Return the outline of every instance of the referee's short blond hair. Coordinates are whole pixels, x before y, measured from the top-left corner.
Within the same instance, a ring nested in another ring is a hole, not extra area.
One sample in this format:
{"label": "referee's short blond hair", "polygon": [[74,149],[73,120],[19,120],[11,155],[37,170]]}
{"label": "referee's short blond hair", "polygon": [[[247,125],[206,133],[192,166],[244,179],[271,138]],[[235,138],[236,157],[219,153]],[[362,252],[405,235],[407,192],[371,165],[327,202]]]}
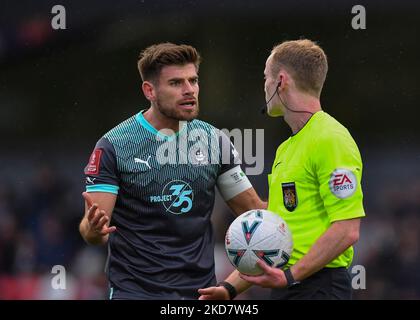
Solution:
{"label": "referee's short blond hair", "polygon": [[321,94],[322,88],[325,81],[328,69],[328,64],[326,55],[322,49],[313,41],[306,39],[300,40],[286,41],[277,45],[273,48],[271,53],[272,57],[272,69],[273,75],[277,75],[281,68],[285,68],[287,72],[291,74],[298,88],[303,91],[315,96],[319,98]]}

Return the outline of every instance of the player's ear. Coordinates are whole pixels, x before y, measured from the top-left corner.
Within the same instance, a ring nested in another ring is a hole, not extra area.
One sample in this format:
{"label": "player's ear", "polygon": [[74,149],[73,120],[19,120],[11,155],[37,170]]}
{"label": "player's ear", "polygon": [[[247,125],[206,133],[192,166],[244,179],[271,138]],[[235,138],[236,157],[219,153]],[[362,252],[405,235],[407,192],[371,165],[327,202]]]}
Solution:
{"label": "player's ear", "polygon": [[155,88],[152,82],[146,81],[145,80],[142,84],[142,90],[144,94],[145,97],[150,101],[154,101],[156,96],[155,89]]}

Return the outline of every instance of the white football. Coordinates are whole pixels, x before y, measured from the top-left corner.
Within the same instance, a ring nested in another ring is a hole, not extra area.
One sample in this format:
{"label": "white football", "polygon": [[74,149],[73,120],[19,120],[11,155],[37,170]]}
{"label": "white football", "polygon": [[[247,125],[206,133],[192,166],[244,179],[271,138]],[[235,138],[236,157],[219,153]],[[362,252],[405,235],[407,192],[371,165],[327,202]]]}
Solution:
{"label": "white football", "polygon": [[260,259],[264,260],[270,266],[280,268],[287,264],[293,249],[292,235],[285,221],[278,215],[267,210],[255,209],[246,212],[236,218],[232,223],[228,229],[225,238],[225,248],[229,260],[235,268],[243,274],[252,275],[258,275],[263,273],[256,263]]}

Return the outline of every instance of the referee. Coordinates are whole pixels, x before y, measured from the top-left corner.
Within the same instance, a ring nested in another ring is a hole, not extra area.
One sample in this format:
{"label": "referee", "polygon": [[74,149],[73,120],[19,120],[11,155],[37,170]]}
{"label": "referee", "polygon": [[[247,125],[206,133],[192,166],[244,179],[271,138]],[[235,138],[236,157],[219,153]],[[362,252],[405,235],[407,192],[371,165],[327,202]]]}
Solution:
{"label": "referee", "polygon": [[247,276],[234,271],[226,280],[223,286],[200,289],[200,299],[223,299],[232,298],[247,289],[252,284],[273,288],[271,298],[276,299],[352,299],[351,279],[348,270],[353,258],[353,244],[359,239],[360,218],[365,216],[362,200],[363,196],[361,187],[362,163],[358,147],[347,129],[331,116],[321,109],[320,96],[328,69],[327,58],[323,50],[315,43],[309,40],[286,41],[274,47],[266,62],[264,74],[268,116],[276,117],[282,116],[291,129],[292,135],[278,147],[269,180],[269,197],[268,210],[278,213],[287,223],[292,232],[294,247],[290,260],[283,270],[269,266],[261,260],[257,263],[265,273],[259,276]]}

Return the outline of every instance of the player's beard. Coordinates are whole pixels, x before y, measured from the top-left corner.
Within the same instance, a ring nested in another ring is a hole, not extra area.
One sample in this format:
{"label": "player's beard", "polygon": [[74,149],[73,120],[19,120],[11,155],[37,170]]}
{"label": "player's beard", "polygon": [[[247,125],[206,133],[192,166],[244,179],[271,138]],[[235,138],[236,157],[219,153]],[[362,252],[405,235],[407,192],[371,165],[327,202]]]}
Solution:
{"label": "player's beard", "polygon": [[167,104],[163,103],[161,98],[160,100],[159,96],[156,101],[156,106],[160,113],[171,119],[173,119],[179,121],[189,121],[193,120],[197,118],[199,114],[199,105],[198,100],[196,100],[195,109],[189,112],[188,111],[179,109],[175,106],[174,107]]}

